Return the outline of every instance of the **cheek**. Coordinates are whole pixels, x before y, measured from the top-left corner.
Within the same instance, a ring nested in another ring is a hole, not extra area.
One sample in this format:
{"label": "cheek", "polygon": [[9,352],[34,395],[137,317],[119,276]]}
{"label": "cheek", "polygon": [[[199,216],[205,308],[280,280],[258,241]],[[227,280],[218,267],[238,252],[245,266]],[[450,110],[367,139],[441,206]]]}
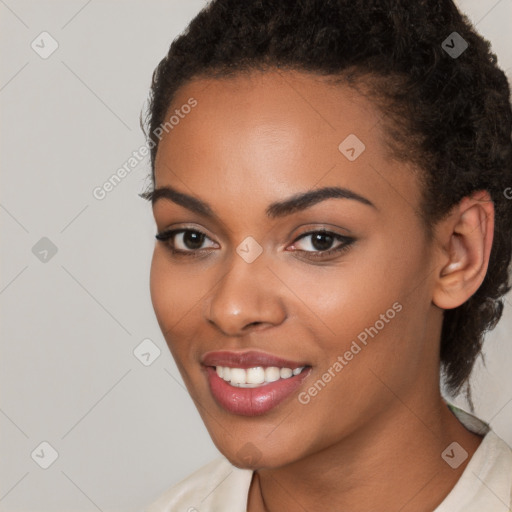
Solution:
{"label": "cheek", "polygon": [[168,328],[172,325],[170,317],[175,309],[176,304],[174,288],[172,285],[172,278],[170,273],[166,267],[163,256],[159,248],[155,247],[152,259],[150,273],[150,293],[154,311],[161,329],[165,333]]}
{"label": "cheek", "polygon": [[161,330],[171,350],[173,349],[170,340],[190,336],[190,328],[185,329],[187,316],[194,314],[194,307],[199,307],[200,298],[206,292],[200,288],[200,279],[196,279],[188,273],[181,271],[177,265],[171,265],[165,248],[156,246],[154,251],[150,271],[150,292],[153,308]]}
{"label": "cheek", "polygon": [[156,246],[152,258],[150,274],[150,294],[155,315],[165,340],[185,382],[189,388],[192,373],[198,375],[199,367],[196,363],[205,346],[197,342],[208,338],[204,335],[204,329],[209,327],[204,316],[205,298],[213,293],[221,275],[216,268],[207,270],[201,265],[171,261],[167,249],[162,246]]}
{"label": "cheek", "polygon": [[[361,347],[361,351],[352,358],[381,369],[390,361],[394,359],[396,363],[417,359],[422,344],[411,344],[409,340],[418,338],[418,331],[423,330],[423,324],[430,304],[425,276],[428,265],[425,248],[420,238],[414,239],[412,231],[408,236],[396,235],[396,241],[388,237],[373,236],[371,244],[362,242],[356,251],[346,256],[340,264],[329,267],[302,267],[282,265],[276,271],[298,299],[293,301],[293,316],[304,325],[304,318],[309,319],[307,325],[318,345],[320,365],[332,365],[338,356],[350,351],[354,341]],[[408,244],[403,243],[403,239],[408,239]],[[352,351],[358,350],[356,345]]]}
{"label": "cheek", "polygon": [[156,246],[154,251],[150,271],[150,292],[153,308],[162,333],[177,367],[190,394],[195,397],[195,391],[192,385],[191,370],[195,373],[198,369],[196,362],[197,355],[194,351],[194,341],[199,325],[197,321],[198,308],[200,308],[200,300],[206,291],[200,288],[200,278],[193,277],[190,273],[180,272],[179,267],[170,263],[165,248]]}
{"label": "cheek", "polygon": [[[357,251],[347,256],[340,262],[327,266],[299,265],[296,261],[292,264],[284,263],[278,266],[272,266],[275,272],[291,291],[289,305],[293,304],[293,315],[300,324],[305,317],[314,321],[319,334],[326,334],[326,340],[345,340],[357,335],[364,328],[372,325],[398,301],[402,300],[409,287],[410,276],[414,270],[395,258],[393,251],[384,245],[372,243],[372,247],[359,247]],[[391,310],[390,317],[396,312]]]}

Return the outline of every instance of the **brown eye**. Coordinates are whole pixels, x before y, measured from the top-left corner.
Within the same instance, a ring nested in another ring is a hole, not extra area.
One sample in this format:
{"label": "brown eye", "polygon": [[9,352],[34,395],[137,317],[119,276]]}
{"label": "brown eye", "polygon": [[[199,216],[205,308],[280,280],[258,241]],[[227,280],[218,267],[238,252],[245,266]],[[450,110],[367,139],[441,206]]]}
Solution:
{"label": "brown eye", "polygon": [[164,242],[173,251],[177,253],[192,253],[218,246],[206,234],[197,230],[185,229],[177,229],[175,230],[171,230],[160,233],[155,236],[158,240]]}
{"label": "brown eye", "polygon": [[311,232],[305,233],[298,238],[293,244],[293,251],[301,253],[308,258],[313,259],[329,258],[337,255],[350,248],[355,239],[350,237],[344,236],[336,233],[323,230],[319,230]]}
{"label": "brown eye", "polygon": [[200,248],[204,242],[205,234],[193,231],[187,231],[183,233],[182,240],[183,244],[186,248],[191,250],[195,250]]}
{"label": "brown eye", "polygon": [[[349,240],[348,238],[328,231],[316,231],[303,234],[294,244],[294,247],[298,250],[307,252],[322,251],[327,251],[341,245]],[[333,243],[337,243],[337,246],[333,247]]]}
{"label": "brown eye", "polygon": [[312,235],[311,244],[316,250],[321,251],[327,250],[331,248],[331,246],[334,241],[334,237],[327,233],[317,233]]}

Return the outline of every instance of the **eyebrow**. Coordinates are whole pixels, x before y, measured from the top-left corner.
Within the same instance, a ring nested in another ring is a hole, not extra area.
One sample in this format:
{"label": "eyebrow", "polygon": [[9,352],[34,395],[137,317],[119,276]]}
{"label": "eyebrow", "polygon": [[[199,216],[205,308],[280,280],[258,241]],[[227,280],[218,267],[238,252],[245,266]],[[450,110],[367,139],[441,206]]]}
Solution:
{"label": "eyebrow", "polygon": [[[270,218],[277,218],[289,215],[298,211],[302,211],[322,201],[333,198],[346,199],[353,200],[376,209],[376,206],[368,199],[346,188],[338,187],[323,187],[325,188],[316,189],[303,193],[298,193],[284,200],[272,203],[267,207],[265,213]],[[203,216],[212,218],[216,217],[210,205],[202,200],[187,194],[178,191],[168,186],[164,186],[156,189],[139,195],[143,198],[149,200],[154,206],[157,201],[161,199],[166,199]]]}

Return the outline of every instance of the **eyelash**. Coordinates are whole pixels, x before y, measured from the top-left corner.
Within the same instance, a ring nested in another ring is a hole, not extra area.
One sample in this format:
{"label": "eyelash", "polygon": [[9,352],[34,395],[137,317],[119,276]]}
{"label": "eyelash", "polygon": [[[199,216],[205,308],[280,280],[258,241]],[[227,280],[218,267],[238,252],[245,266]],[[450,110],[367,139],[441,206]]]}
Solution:
{"label": "eyelash", "polygon": [[[318,230],[310,231],[302,234],[296,238],[292,245],[301,240],[311,235],[320,234],[329,235],[333,237],[334,241],[342,242],[342,244],[332,249],[328,249],[323,251],[315,251],[295,250],[294,252],[304,253],[306,258],[315,259],[323,259],[336,254],[341,254],[349,250],[355,239],[350,237],[345,236],[326,230],[320,229]],[[209,238],[206,234],[199,230],[195,229],[186,229],[182,228],[164,231],[156,235],[155,238],[163,243],[173,256],[180,257],[199,257],[205,249],[201,249],[184,251],[175,248],[172,239],[178,234],[192,232]]]}

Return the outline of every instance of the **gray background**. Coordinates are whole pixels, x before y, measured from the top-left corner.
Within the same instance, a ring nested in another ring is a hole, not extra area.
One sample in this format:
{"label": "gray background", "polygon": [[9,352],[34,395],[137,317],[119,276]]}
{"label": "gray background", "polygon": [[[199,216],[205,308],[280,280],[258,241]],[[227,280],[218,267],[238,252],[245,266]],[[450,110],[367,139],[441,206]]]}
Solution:
{"label": "gray background", "polygon": [[[0,222],[2,231],[0,289],[1,313],[0,402],[0,511],[138,511],[171,485],[218,454],[187,394],[154,317],[149,292],[149,271],[155,231],[150,206],[136,195],[148,186],[149,161],[146,157],[101,201],[92,194],[145,143],[138,118],[147,96],[152,71],[176,36],[205,3],[201,0],[131,1],[69,0],[0,0],[0,34],[3,50],[0,71],[0,95],[2,123],[1,152]],[[490,422],[497,433],[512,445],[512,299],[509,295],[504,319],[486,341],[487,369],[479,362],[472,378],[477,415]],[[491,42],[503,69],[512,77],[511,0],[460,0],[461,7]],[[162,352],[148,367],[134,356],[133,350],[147,338]],[[47,52],[51,42],[38,36],[47,30],[60,46],[45,60],[31,48],[32,40]],[[39,444],[46,440],[59,454],[48,470],[39,466],[50,461],[50,450]],[[48,238],[58,251],[38,254],[49,245]],[[465,407],[461,397],[452,401]]]}

